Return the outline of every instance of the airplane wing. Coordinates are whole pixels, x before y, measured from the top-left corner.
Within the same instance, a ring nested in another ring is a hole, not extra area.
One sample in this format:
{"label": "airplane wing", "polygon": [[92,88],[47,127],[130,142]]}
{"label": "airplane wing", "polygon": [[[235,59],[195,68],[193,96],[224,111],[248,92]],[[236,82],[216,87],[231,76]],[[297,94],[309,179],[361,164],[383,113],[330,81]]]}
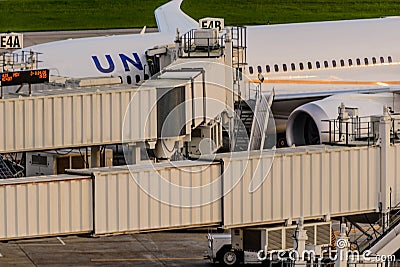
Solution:
{"label": "airplane wing", "polygon": [[158,8],[154,12],[159,32],[166,33],[176,33],[176,30],[179,29],[181,33],[185,33],[194,28],[198,28],[198,23],[193,19],[183,12],[180,8],[182,0],[173,0]]}

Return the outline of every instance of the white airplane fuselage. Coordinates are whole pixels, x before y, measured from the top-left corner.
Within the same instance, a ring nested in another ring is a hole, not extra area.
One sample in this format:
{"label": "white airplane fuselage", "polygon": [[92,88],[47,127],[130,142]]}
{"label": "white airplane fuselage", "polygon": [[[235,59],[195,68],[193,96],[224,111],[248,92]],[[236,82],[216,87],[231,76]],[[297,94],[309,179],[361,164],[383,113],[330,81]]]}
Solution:
{"label": "white airplane fuselage", "polygon": [[[314,84],[302,82],[301,91],[317,85],[324,87],[336,87],[343,88],[344,83],[321,84],[316,81],[324,80],[374,81],[383,83],[387,81],[396,81],[400,69],[395,66],[399,63],[400,55],[400,35],[397,30],[400,26],[400,17],[346,21],[305,23],[280,25],[254,26],[247,27],[247,59],[249,68],[246,73],[254,80],[260,71],[267,78],[267,82],[272,83],[275,79],[280,85],[288,80],[316,80]],[[74,77],[120,76],[125,83],[127,76],[134,77],[139,74],[141,79],[146,71],[146,58],[144,53],[148,49],[158,45],[172,44],[176,34],[166,33],[149,33],[141,35],[137,34],[87,38],[54,42],[30,47],[35,51],[43,53],[39,58],[42,62],[41,67],[46,67],[52,69],[52,74]],[[285,88],[299,87],[294,81],[286,84]],[[380,67],[388,66],[392,67],[380,72]],[[349,83],[350,87],[357,83]]]}

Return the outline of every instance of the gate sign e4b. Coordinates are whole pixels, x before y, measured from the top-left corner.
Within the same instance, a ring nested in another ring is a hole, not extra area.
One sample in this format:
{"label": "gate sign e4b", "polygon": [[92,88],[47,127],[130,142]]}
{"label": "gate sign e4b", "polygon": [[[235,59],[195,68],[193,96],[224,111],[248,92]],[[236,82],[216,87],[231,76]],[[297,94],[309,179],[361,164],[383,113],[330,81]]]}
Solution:
{"label": "gate sign e4b", "polygon": [[4,33],[0,34],[0,49],[22,49],[23,47],[23,36],[22,34],[10,33]]}
{"label": "gate sign e4b", "polygon": [[209,18],[204,18],[199,20],[199,27],[202,29],[211,29],[215,28],[219,30],[217,31],[222,31],[224,28],[224,19],[222,18],[211,18],[207,17]]}

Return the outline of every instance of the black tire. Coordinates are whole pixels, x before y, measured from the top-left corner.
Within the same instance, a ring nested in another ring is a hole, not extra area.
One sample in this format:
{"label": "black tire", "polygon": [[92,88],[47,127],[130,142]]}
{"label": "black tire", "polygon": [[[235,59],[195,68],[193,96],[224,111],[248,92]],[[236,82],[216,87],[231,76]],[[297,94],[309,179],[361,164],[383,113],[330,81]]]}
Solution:
{"label": "black tire", "polygon": [[234,251],[228,247],[225,247],[220,251],[218,259],[220,264],[224,266],[235,266],[239,264],[239,262],[240,262],[238,253]]}

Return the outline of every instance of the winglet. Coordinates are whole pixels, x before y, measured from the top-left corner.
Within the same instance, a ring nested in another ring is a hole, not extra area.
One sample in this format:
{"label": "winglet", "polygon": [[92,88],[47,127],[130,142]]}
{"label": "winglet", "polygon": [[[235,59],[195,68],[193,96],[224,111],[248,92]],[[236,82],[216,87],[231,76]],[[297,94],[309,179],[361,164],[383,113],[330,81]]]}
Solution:
{"label": "winglet", "polygon": [[198,27],[198,23],[193,19],[183,12],[180,8],[182,0],[173,0],[157,8],[154,12],[159,32],[166,33],[175,33],[177,28],[179,28],[180,32],[184,33],[190,30]]}

